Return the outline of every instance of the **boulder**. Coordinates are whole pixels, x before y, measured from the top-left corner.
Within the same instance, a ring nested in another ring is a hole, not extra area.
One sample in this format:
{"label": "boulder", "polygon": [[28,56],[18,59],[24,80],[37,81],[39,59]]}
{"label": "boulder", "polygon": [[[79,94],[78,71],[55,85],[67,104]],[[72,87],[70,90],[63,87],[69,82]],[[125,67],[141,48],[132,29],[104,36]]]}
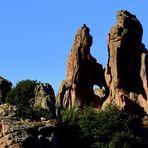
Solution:
{"label": "boulder", "polygon": [[12,83],[4,78],[0,76],[0,104],[5,103],[6,94],[11,90]]}
{"label": "boulder", "polygon": [[[121,108],[125,108],[128,110],[132,111],[133,110],[131,109],[136,110],[135,108],[139,108],[144,111],[143,112],[142,114],[148,114],[148,52],[143,43],[142,44],[142,39],[143,29],[141,24],[137,18],[136,17],[136,16],[125,10],[122,10],[117,12],[117,24],[111,28],[111,29],[108,35],[108,46],[109,56],[108,63],[105,70],[105,77],[108,88],[109,86],[110,93],[107,99],[104,103],[103,106],[104,106],[108,103],[114,103],[120,107]],[[137,94],[134,96],[138,96],[134,100],[131,96],[131,94]]]}
{"label": "boulder", "polygon": [[77,108],[82,107],[86,105],[92,105],[98,107],[100,106],[99,97],[94,94],[93,87],[95,85],[97,85],[101,87],[105,85],[104,72],[104,71],[101,64],[97,63],[96,59],[92,56],[90,52],[90,48],[92,44],[92,37],[89,32],[90,32],[89,28],[84,24],[77,32],[74,41],[67,63],[66,76],[66,80],[61,83],[57,96],[58,104],[58,106],[62,107],[66,107],[70,108],[75,107]]}

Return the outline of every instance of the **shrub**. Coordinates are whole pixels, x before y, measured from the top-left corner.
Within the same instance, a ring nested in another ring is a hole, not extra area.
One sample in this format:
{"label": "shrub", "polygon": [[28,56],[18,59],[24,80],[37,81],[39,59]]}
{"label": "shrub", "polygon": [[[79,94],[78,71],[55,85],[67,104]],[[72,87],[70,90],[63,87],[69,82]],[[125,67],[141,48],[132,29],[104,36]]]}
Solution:
{"label": "shrub", "polygon": [[[75,147],[84,148],[82,147],[89,148],[93,147],[98,148],[115,148],[120,146],[126,148],[135,147],[143,144],[143,139],[137,135],[136,135],[134,130],[139,126],[139,121],[138,117],[134,116],[130,116],[129,114],[122,110],[120,110],[115,106],[107,106],[105,110],[95,110],[91,107],[80,110],[79,111],[73,110],[67,111],[69,110],[64,110],[62,113],[59,124],[61,125],[59,127],[61,130],[60,134],[62,146],[60,147]],[[71,146],[70,143],[74,143]]]}
{"label": "shrub", "polygon": [[79,148],[81,144],[81,143],[80,139],[81,140],[79,131],[80,131],[78,123],[79,117],[79,111],[77,111],[73,108],[72,110],[65,109],[61,111],[62,116],[60,116],[58,120],[59,124],[57,125],[59,130],[60,143],[60,147],[63,148]]}
{"label": "shrub", "polygon": [[132,133],[130,132],[132,131],[120,131],[122,132],[115,133],[110,142],[109,143],[108,148],[118,148],[120,144],[120,148],[134,148],[132,147],[137,148],[145,146],[143,144],[143,139],[137,136],[136,136]]}
{"label": "shrub", "polygon": [[9,105],[10,104],[16,105],[17,109],[17,113],[18,117],[27,117],[32,115],[32,110],[30,104],[31,99],[34,98],[34,89],[36,85],[37,81],[31,80],[21,80],[23,81],[19,81],[13,89],[7,94],[6,101]]}

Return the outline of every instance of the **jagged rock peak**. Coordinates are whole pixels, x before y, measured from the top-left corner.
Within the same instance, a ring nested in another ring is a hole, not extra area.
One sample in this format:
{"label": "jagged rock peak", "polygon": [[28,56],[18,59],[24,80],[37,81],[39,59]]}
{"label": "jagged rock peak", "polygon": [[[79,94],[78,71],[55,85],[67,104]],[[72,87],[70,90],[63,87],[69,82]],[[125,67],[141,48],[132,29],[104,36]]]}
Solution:
{"label": "jagged rock peak", "polygon": [[[90,32],[90,29],[84,24],[77,32],[74,39],[74,43],[71,50],[70,54],[68,58],[67,64],[66,75],[66,82],[67,80],[68,84],[70,83],[81,83],[81,78],[79,79],[82,75],[81,71],[84,71],[79,69],[81,64],[81,67],[85,67],[83,65],[87,63],[86,61],[90,60],[96,63],[96,59],[91,56],[90,52],[90,48],[92,44],[92,37],[89,32]],[[78,69],[80,71],[77,76]]]}
{"label": "jagged rock peak", "polygon": [[[139,41],[142,42],[142,38],[143,30],[142,26],[140,22],[135,15],[134,15],[126,10],[119,10],[117,13],[117,17],[116,15],[117,21],[117,26],[119,26],[125,29],[128,29],[124,31],[123,34],[127,31],[131,31],[131,32],[135,33],[136,36],[138,36]],[[122,33],[122,29],[118,30]],[[128,30],[129,29],[131,30]]]}
{"label": "jagged rock peak", "polygon": [[68,107],[70,108],[75,106],[76,107],[81,107],[87,105],[96,104],[94,105],[99,106],[98,100],[97,99],[94,93],[93,88],[94,85],[98,85],[100,86],[104,85],[105,80],[104,79],[104,72],[101,64],[97,63],[96,59],[92,56],[90,52],[90,48],[92,44],[92,37],[89,32],[90,32],[90,30],[85,24],[79,29],[78,30],[74,39],[74,43],[71,50],[70,54],[68,58],[66,72],[66,80],[62,81],[58,94],[59,101],[61,105],[60,106]]}
{"label": "jagged rock peak", "polygon": [[117,24],[123,24],[124,26],[124,21],[122,21],[126,18],[129,18],[135,21],[138,21],[139,22],[136,16],[129,12],[130,11],[124,10],[118,10],[117,13],[116,17],[117,19]]}
{"label": "jagged rock peak", "polygon": [[89,32],[90,32],[90,29],[85,25],[87,24],[83,24],[83,26],[79,29],[78,30],[75,37],[74,41],[74,45],[72,46],[75,46],[80,47],[80,46],[84,47],[88,47],[89,48],[92,44],[92,37]]}

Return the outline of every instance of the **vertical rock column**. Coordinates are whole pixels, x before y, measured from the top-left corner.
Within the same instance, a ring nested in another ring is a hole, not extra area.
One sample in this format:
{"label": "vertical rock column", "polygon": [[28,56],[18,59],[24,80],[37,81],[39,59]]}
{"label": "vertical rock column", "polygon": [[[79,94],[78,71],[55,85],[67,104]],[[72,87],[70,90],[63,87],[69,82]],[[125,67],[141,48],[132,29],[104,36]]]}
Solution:
{"label": "vertical rock column", "polygon": [[142,37],[143,31],[142,26],[136,16],[132,14],[125,10],[122,10],[117,12],[117,25],[113,26],[108,36],[108,50],[109,54],[108,65],[107,63],[105,74],[106,82],[110,90],[109,98],[105,101],[104,105],[108,103],[114,103],[118,105],[119,107],[123,108],[123,107],[128,109],[135,108],[135,106],[139,107],[139,109],[143,110],[147,115],[148,113],[148,100],[147,102],[148,96],[148,64],[147,59],[148,61],[148,51],[147,51],[142,43]]}
{"label": "vertical rock column", "polygon": [[104,76],[104,72],[102,66],[103,65],[98,64],[96,60],[90,53],[90,48],[92,44],[92,37],[89,32],[90,32],[89,28],[84,24],[77,32],[74,41],[69,57],[68,56],[66,75],[66,80],[61,83],[59,91],[57,96],[58,100],[58,104],[63,107],[69,107],[67,108],[76,107],[82,107],[86,105],[92,105],[97,107],[101,105],[100,104],[98,97],[94,94],[93,87],[95,85],[103,86],[105,81]]}

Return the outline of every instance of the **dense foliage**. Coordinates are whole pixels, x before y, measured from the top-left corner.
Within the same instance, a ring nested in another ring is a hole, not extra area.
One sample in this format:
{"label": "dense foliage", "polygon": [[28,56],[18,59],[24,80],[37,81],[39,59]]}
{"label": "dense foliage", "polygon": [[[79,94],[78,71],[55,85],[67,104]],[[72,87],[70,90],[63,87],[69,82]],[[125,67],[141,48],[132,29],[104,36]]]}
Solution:
{"label": "dense foliage", "polygon": [[129,116],[125,111],[121,111],[115,106],[109,106],[104,110],[95,110],[91,108],[86,108],[82,110],[77,111],[74,109],[70,110],[72,111],[66,110],[63,111],[60,120],[59,118],[60,140],[61,147],[66,148],[70,147],[73,148],[92,148],[90,147],[99,148],[132,148],[147,147],[147,144],[144,139],[139,133],[141,127],[139,118],[134,116]]}
{"label": "dense foliage", "polygon": [[31,115],[32,110],[30,104],[31,99],[34,98],[34,89],[37,83],[36,81],[32,80],[21,80],[23,81],[19,81],[16,85],[16,86],[12,88],[12,90],[8,93],[6,98],[6,102],[10,104],[16,105],[17,109],[17,113],[18,117],[23,117],[23,118]]}

